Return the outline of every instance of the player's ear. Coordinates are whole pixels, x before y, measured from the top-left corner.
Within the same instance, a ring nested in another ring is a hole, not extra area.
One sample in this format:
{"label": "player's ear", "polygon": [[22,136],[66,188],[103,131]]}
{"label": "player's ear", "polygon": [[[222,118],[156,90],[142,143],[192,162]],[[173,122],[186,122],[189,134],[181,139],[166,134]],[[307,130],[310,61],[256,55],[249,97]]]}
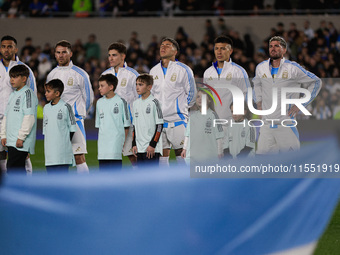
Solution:
{"label": "player's ear", "polygon": [[22,76],[23,80],[26,85],[28,78],[29,77],[23,76]]}

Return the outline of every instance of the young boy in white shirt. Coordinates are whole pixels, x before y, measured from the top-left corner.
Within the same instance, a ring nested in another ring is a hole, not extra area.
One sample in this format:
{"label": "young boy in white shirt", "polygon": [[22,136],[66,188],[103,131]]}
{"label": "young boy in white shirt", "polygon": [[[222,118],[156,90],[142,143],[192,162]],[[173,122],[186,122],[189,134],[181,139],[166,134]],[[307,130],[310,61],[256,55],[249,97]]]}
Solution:
{"label": "young boy in white shirt", "polygon": [[133,153],[137,158],[137,166],[146,163],[159,163],[159,158],[162,153],[162,143],[158,141],[161,139],[163,124],[163,117],[161,107],[159,102],[150,92],[153,85],[153,77],[148,74],[142,74],[136,78],[136,88],[139,98],[133,102],[133,124],[134,128],[133,133],[133,140],[132,147]]}
{"label": "young boy in white shirt", "polygon": [[129,127],[131,123],[130,120],[130,116],[127,102],[117,94],[115,92],[118,82],[117,77],[111,74],[100,75],[99,82],[99,92],[103,97],[98,100],[96,107],[96,119],[95,124],[96,128],[99,128],[98,139],[98,152],[99,168],[100,170],[109,169],[122,169],[122,152],[125,140],[128,134]]}
{"label": "young boy in white shirt", "polygon": [[1,124],[1,132],[0,134],[2,146],[7,146],[8,152],[7,169],[8,173],[15,171],[26,172],[25,167],[25,163],[28,153],[34,154],[36,135],[37,110],[38,100],[34,92],[27,85],[28,78],[30,74],[29,69],[24,65],[16,65],[10,69],[9,73],[11,86],[15,89],[10,95],[3,120]]}
{"label": "young boy in white shirt", "polygon": [[44,106],[43,113],[43,128],[44,142],[45,164],[47,172],[58,171],[68,171],[70,165],[75,165],[75,161],[72,149],[71,141],[73,136],[77,129],[75,117],[71,106],[60,98],[64,90],[64,83],[59,79],[52,79],[45,86],[45,96],[49,103]]}

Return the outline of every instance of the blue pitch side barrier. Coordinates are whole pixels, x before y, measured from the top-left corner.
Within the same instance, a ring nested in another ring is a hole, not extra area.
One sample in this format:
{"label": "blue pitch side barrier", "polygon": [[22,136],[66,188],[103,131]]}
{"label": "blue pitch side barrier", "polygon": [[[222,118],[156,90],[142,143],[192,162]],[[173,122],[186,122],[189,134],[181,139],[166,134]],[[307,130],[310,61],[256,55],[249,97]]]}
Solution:
{"label": "blue pitch side barrier", "polygon": [[[99,254],[234,254],[268,254],[308,246],[313,247],[324,231],[338,201],[340,190],[340,179],[301,178],[291,179],[222,179],[190,178],[189,168],[182,168],[163,170],[150,168],[136,171],[106,172],[97,172],[87,175],[65,174],[33,175],[32,177],[11,175],[6,176],[0,191],[0,254],[50,255]],[[335,142],[330,144],[330,149],[334,149]],[[328,154],[326,150],[318,152]],[[304,157],[301,162],[308,161]]]}

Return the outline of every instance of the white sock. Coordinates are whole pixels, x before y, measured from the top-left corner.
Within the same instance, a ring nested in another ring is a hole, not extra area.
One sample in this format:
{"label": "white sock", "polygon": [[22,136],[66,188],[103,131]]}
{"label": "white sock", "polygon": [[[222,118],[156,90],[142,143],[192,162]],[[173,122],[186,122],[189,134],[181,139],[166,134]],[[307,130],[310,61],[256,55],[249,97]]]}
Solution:
{"label": "white sock", "polygon": [[26,173],[29,175],[31,175],[33,170],[32,168],[32,164],[30,158],[27,158],[25,161],[25,165]]}
{"label": "white sock", "polygon": [[176,156],[176,160],[179,165],[185,165],[185,161],[184,158],[183,158],[180,156]]}
{"label": "white sock", "polygon": [[0,160],[0,168],[3,173],[6,173],[7,171],[7,165],[6,167],[7,163],[7,159],[2,159],[4,160]]}
{"label": "white sock", "polygon": [[159,157],[159,166],[162,167],[169,167],[169,157],[161,157],[163,156]]}
{"label": "white sock", "polygon": [[76,166],[77,170],[77,173],[89,173],[89,169],[86,162],[85,162],[81,164],[77,164]]}

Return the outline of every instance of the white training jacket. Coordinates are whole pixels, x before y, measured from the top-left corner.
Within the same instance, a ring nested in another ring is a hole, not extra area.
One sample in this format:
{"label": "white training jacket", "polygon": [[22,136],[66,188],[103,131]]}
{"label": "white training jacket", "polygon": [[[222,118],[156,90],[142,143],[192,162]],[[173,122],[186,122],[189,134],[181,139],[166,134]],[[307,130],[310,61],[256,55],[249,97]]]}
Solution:
{"label": "white training jacket", "polygon": [[150,71],[150,75],[153,75],[154,83],[151,92],[154,96],[161,104],[164,122],[186,123],[188,118],[188,108],[194,104],[196,99],[196,86],[193,71],[186,65],[178,61],[170,61],[167,70],[166,75],[164,75],[161,62],[154,66]]}
{"label": "white training jacket", "polygon": [[221,74],[219,76],[217,69],[217,61],[212,64],[213,65],[206,70],[203,75],[203,82],[208,85],[214,88],[221,98],[222,106],[216,95],[212,92],[216,102],[215,106],[215,110],[220,119],[231,119],[232,115],[230,108],[230,104],[234,101],[230,90],[225,88],[227,84],[233,85],[237,87],[242,91],[244,95],[244,99],[246,99],[247,89],[251,87],[248,75],[244,68],[233,62],[231,58],[228,62],[224,60],[224,63]]}
{"label": "white training jacket", "polygon": [[101,74],[104,75],[109,73],[115,75],[118,79],[118,84],[116,89],[115,92],[116,93],[125,100],[128,104],[132,106],[133,102],[138,98],[138,95],[136,89],[136,78],[140,75],[137,71],[130,67],[128,67],[126,63],[124,63],[124,67],[119,67],[118,71],[116,76],[115,69],[112,67],[106,70]]}
{"label": "white training jacket", "polygon": [[92,105],[94,97],[92,86],[90,81],[89,76],[84,70],[76,66],[74,66],[71,60],[68,66],[57,66],[48,74],[46,83],[54,79],[59,79],[63,82],[64,86],[64,90],[61,96],[61,99],[72,106],[75,116],[77,119],[85,118]]}
{"label": "white training jacket", "polygon": [[27,82],[27,86],[33,90],[37,96],[36,81],[35,77],[32,71],[27,65],[20,61],[18,57],[16,55],[16,60],[14,61],[10,61],[8,68],[5,67],[2,60],[0,62],[0,120],[3,118],[10,94],[14,91],[10,83],[9,70],[14,66],[21,64],[25,65],[29,70],[30,71],[30,75]]}
{"label": "white training jacket", "polygon": [[[254,83],[255,95],[254,99],[255,103],[262,102],[262,110],[266,110],[271,108],[273,101],[272,87],[278,88],[278,97],[276,110],[271,114],[263,116],[262,119],[275,119],[280,120],[275,124],[280,124],[280,122],[286,119],[290,119],[294,118],[287,115],[288,112],[292,106],[291,104],[286,106],[286,115],[281,115],[281,88],[291,88],[293,87],[298,88],[302,87],[309,90],[311,94],[310,100],[302,105],[305,107],[313,101],[321,89],[322,80],[314,74],[306,70],[295,62],[287,60],[283,58],[280,63],[278,74],[272,77],[271,72],[272,66],[269,59],[258,64],[256,68],[255,75],[253,81]],[[296,99],[300,98],[300,93],[287,93],[286,98],[291,99]],[[270,124],[273,122],[267,123],[264,124]]]}

